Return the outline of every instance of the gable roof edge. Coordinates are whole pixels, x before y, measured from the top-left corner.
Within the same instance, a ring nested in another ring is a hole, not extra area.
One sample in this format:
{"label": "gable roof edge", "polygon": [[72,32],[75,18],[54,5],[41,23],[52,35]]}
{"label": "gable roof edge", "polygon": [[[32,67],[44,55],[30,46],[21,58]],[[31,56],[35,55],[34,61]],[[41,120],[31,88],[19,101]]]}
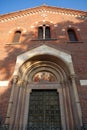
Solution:
{"label": "gable roof edge", "polygon": [[87,18],[87,12],[85,11],[70,9],[66,8],[62,8],[53,6],[41,5],[43,6],[39,6],[32,8],[26,9],[14,12],[2,15],[0,15],[0,21],[1,21],[5,19],[17,18],[18,17],[24,16],[35,13],[41,11],[52,11],[56,13],[60,13],[64,14],[68,13],[67,14],[76,16],[81,17],[84,19]]}

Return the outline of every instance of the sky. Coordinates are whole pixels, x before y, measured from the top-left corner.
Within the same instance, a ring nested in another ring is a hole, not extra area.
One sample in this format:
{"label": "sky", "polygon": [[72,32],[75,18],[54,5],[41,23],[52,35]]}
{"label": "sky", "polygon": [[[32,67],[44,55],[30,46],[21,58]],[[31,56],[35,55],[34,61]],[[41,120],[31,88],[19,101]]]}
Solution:
{"label": "sky", "polygon": [[49,6],[54,6],[64,8],[74,9],[78,10],[87,11],[87,0],[0,0],[0,15],[6,14],[9,13],[18,11],[23,10],[34,7],[40,6],[44,4],[48,5]]}

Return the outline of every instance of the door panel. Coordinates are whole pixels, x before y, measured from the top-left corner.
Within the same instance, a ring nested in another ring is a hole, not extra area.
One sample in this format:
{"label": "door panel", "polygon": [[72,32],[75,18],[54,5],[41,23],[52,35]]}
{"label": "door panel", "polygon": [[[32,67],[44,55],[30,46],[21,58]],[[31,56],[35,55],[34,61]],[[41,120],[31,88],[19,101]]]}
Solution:
{"label": "door panel", "polygon": [[56,90],[32,90],[32,93],[30,95],[29,110],[28,121],[27,130],[61,130],[61,121],[60,112],[59,99],[59,95]]}

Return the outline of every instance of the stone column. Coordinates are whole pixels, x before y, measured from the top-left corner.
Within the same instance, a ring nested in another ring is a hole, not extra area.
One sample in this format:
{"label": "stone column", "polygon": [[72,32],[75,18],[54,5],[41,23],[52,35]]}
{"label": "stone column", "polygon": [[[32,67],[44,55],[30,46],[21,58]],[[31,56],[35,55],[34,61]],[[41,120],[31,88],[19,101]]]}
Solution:
{"label": "stone column", "polygon": [[31,89],[30,90],[27,86],[26,92],[25,105],[24,103],[25,108],[24,109],[24,113],[23,126],[23,130],[26,130],[28,118],[29,106],[29,101],[30,97]]}
{"label": "stone column", "polygon": [[66,87],[64,83],[66,81],[62,81],[61,84],[62,90],[63,102],[63,107],[65,115],[66,125],[66,130],[70,130],[69,127],[69,123],[68,112],[67,107],[66,94],[66,90],[65,92]]}
{"label": "stone column", "polygon": [[26,94],[26,89],[27,83],[25,81],[21,81],[23,82],[22,87],[23,87],[22,92],[21,102],[20,115],[20,121],[19,126],[20,126],[19,130],[22,130],[23,129],[23,125],[24,113],[25,104]]}
{"label": "stone column", "polygon": [[64,130],[68,130],[66,124],[65,109],[64,104],[64,97],[63,96],[62,85],[61,88],[57,89],[57,91],[59,94],[60,106],[61,117],[61,121],[62,129]]}
{"label": "stone column", "polygon": [[69,130],[74,130],[75,127],[74,126],[73,115],[71,101],[69,89],[70,85],[68,81],[68,79],[65,79],[63,83],[64,88],[63,86],[63,88],[64,92],[63,90],[64,94],[64,101],[66,102],[65,105],[66,103],[65,109],[66,107],[66,111],[67,125]]}
{"label": "stone column", "polygon": [[16,128],[16,130],[20,130],[19,129],[20,125],[19,127],[20,119],[20,115],[22,104],[22,93],[23,89],[22,86],[19,86],[19,92],[18,97],[16,110],[15,117],[14,125]]}
{"label": "stone column", "polygon": [[82,125],[82,116],[80,103],[79,99],[76,85],[75,80],[76,76],[75,78],[75,75],[72,75],[70,76],[72,84],[71,87],[71,91],[70,89],[71,93],[71,96],[73,109],[74,117],[76,129],[79,129],[80,130]]}
{"label": "stone column", "polygon": [[13,81],[12,90],[11,88],[11,93],[9,101],[7,113],[6,117],[5,124],[9,124],[9,122],[10,114],[13,102],[13,100],[14,90],[18,80],[18,76],[14,76]]}
{"label": "stone column", "polygon": [[45,37],[46,33],[45,35],[46,28],[47,27],[43,26],[43,39],[45,39],[46,35]]}
{"label": "stone column", "polygon": [[13,80],[13,84],[10,98],[8,109],[7,116],[8,114],[10,118],[9,119],[9,123],[8,121],[9,125],[9,130],[13,130],[15,118],[15,114],[17,105],[17,101],[18,97],[19,89],[17,85],[18,80],[18,76],[14,76]]}

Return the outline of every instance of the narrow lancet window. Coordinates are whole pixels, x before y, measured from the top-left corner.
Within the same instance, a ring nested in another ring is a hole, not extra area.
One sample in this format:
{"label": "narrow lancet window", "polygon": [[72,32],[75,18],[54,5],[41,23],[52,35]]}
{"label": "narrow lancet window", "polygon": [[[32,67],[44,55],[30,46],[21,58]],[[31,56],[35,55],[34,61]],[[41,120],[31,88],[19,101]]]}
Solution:
{"label": "narrow lancet window", "polygon": [[19,42],[21,34],[21,31],[17,31],[14,33],[13,42],[12,40],[13,43],[18,42]]}
{"label": "narrow lancet window", "polygon": [[38,38],[41,39],[43,38],[43,29],[44,28],[40,27],[38,29]]}
{"label": "narrow lancet window", "polygon": [[68,32],[69,40],[74,42],[77,41],[78,41],[75,31],[73,29],[69,29]]}

